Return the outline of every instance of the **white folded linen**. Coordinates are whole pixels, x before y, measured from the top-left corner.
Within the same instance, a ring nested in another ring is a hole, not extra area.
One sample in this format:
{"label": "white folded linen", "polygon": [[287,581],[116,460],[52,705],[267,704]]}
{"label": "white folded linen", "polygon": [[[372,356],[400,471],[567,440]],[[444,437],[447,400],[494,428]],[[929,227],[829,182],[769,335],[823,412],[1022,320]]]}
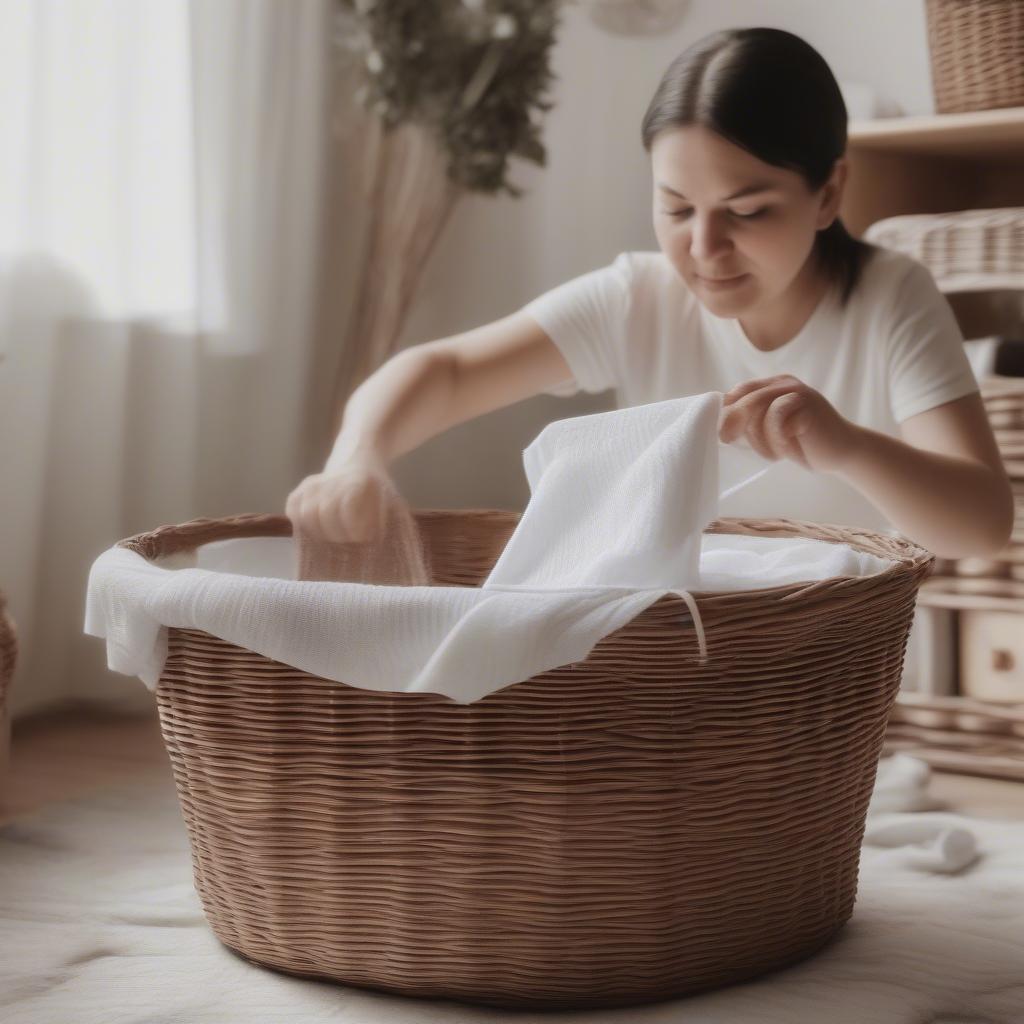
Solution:
{"label": "white folded linen", "polygon": [[295,580],[295,551],[289,538],[240,539],[202,545],[196,552],[154,562],[116,545],[99,556],[90,569],[84,631],[107,640],[108,667],[156,687],[166,657],[168,626],[200,630],[315,675],[376,691],[437,692],[466,705],[506,686],[560,666],[583,660],[599,640],[627,623],[668,592],[680,595],[696,613],[690,591],[747,589],[884,571],[891,563],[843,545],[797,539],[702,535],[722,499],[772,467],[746,450],[719,444],[716,431],[723,395],[712,393],[551,422],[523,453],[532,498],[489,576],[479,588],[399,586]]}
{"label": "white folded linen", "polygon": [[927,791],[932,771],[926,762],[900,752],[880,760],[869,807],[863,845],[885,849],[884,862],[928,873],[956,874],[974,863],[979,855],[976,836],[972,830],[964,826],[962,818],[938,815],[909,813],[942,809],[944,803]]}

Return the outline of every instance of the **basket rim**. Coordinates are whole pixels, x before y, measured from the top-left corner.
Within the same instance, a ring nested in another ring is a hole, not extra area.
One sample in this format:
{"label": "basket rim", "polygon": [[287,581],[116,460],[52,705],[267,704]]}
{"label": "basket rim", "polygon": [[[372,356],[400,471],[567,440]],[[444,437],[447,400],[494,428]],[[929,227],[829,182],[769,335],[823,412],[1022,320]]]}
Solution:
{"label": "basket rim", "polygon": [[[706,533],[772,537],[789,537],[845,544],[861,552],[889,560],[891,564],[880,571],[859,576],[838,576],[785,584],[775,587],[738,590],[691,591],[693,598],[711,601],[777,598],[783,600],[815,594],[827,588],[878,583],[907,574],[925,577],[934,570],[935,555],[903,536],[883,534],[863,527],[815,522],[786,518],[757,518],[719,517],[707,526]],[[204,544],[223,540],[259,537],[291,537],[293,532],[291,519],[281,513],[241,513],[226,517],[198,518],[177,524],[169,524],[122,539],[114,547],[130,549],[150,561],[169,555],[193,550]],[[485,507],[463,508],[439,508],[415,507],[410,510],[417,522],[435,519],[494,519],[514,524],[521,516],[521,511]],[[661,600],[682,600],[666,594]]]}

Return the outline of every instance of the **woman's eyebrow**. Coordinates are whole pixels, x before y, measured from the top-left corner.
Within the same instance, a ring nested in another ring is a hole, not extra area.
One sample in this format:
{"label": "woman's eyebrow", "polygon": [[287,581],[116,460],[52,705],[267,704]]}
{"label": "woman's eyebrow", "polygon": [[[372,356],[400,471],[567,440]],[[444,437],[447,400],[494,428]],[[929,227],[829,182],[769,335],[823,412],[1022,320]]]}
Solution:
{"label": "woman's eyebrow", "polygon": [[[742,197],[751,194],[774,190],[776,186],[768,182],[759,182],[747,186],[728,196],[724,197],[726,201]],[[658,187],[685,201],[686,197],[662,182],[658,182]]]}

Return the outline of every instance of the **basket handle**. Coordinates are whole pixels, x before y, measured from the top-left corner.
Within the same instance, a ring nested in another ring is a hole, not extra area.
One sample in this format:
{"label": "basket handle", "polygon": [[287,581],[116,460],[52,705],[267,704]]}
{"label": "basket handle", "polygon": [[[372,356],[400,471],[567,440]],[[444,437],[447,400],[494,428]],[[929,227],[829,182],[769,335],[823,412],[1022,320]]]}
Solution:
{"label": "basket handle", "polygon": [[274,536],[292,536],[292,522],[287,516],[280,514],[256,513],[246,513],[224,518],[200,518],[176,525],[169,525],[119,541],[116,546],[128,548],[148,559],[160,557],[195,548],[211,541],[239,537]]}

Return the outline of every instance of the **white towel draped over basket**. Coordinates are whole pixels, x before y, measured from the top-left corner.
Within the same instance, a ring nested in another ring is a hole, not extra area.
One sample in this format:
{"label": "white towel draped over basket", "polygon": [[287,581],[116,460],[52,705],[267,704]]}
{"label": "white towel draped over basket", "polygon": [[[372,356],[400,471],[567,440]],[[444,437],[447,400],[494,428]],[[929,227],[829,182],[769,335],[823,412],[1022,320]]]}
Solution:
{"label": "white towel draped over basket", "polygon": [[[666,593],[679,594],[696,614],[691,592],[743,590],[885,571],[890,562],[844,545],[811,540],[702,533],[717,516],[719,501],[772,467],[753,453],[718,442],[717,427],[723,396],[716,392],[552,422],[522,453],[532,497],[488,578],[478,587],[389,586],[295,580],[296,553],[291,538],[249,538],[209,543],[186,555],[151,561],[124,547],[112,547],[96,558],[89,577],[85,631],[106,638],[109,668],[137,677],[154,690],[167,654],[167,626],[200,630],[317,676],[372,690],[435,692],[469,705],[503,687],[585,658],[599,640],[626,624]],[[704,648],[698,615],[693,620]]]}

